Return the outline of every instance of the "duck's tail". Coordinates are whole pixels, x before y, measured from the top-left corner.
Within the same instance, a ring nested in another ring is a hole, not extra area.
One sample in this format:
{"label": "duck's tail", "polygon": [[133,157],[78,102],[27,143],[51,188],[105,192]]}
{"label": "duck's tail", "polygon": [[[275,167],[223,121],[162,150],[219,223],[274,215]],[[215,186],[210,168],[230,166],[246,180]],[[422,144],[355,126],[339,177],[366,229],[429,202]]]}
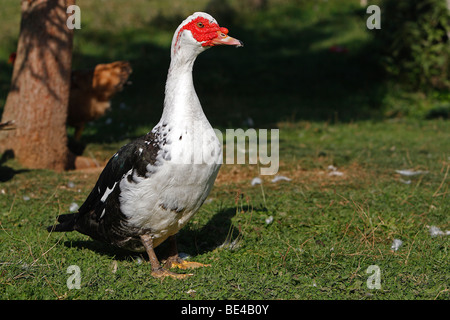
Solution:
{"label": "duck's tail", "polygon": [[57,220],[59,224],[48,226],[47,229],[48,232],[65,232],[72,231],[74,230],[75,222],[75,214],[73,213],[68,213],[70,214],[65,214],[58,216]]}

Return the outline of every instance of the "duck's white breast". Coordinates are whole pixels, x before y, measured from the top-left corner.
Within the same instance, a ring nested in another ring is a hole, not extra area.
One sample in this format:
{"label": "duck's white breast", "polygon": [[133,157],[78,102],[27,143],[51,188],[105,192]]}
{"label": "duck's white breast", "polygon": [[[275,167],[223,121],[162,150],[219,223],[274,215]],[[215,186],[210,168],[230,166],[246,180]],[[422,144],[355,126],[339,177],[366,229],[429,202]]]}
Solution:
{"label": "duck's white breast", "polygon": [[[148,173],[145,177],[135,176],[131,179],[126,178],[131,172],[127,173],[121,181],[120,209],[127,217],[127,221],[130,226],[150,231],[154,237],[154,245],[157,245],[169,236],[174,234],[185,225],[192,215],[196,213],[211,190],[220,167],[222,156],[221,146],[212,129],[200,137],[199,133],[195,134],[192,130],[187,131],[183,129],[168,129],[167,144],[162,147],[158,155],[158,160],[156,164],[147,166]],[[203,156],[199,157],[200,152]]]}

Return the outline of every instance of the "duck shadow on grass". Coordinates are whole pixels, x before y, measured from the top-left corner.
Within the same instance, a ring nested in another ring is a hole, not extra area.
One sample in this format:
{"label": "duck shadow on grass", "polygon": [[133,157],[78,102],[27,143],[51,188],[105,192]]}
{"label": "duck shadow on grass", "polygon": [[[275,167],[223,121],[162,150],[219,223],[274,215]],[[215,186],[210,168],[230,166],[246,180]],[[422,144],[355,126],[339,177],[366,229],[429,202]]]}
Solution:
{"label": "duck shadow on grass", "polygon": [[[193,229],[183,228],[177,235],[177,241],[178,251],[185,253],[192,257],[211,251],[226,242],[227,238],[234,239],[238,236],[238,231],[231,227],[232,223],[231,220],[236,213],[236,208],[231,207],[219,210],[205,225],[198,229]],[[91,240],[75,240],[65,241],[64,244],[67,247],[82,249],[88,249],[103,255],[107,255],[119,261],[132,261],[136,256],[149,260],[146,252],[140,253],[133,252],[115,247],[111,245],[90,239]],[[154,250],[159,260],[167,259],[168,241],[165,241]]]}
{"label": "duck shadow on grass", "polygon": [[4,165],[4,163],[11,159],[15,158],[13,150],[6,150],[2,155],[0,158],[0,182],[6,182],[12,179],[17,174],[30,171],[27,169],[22,169],[16,170],[7,166]]}

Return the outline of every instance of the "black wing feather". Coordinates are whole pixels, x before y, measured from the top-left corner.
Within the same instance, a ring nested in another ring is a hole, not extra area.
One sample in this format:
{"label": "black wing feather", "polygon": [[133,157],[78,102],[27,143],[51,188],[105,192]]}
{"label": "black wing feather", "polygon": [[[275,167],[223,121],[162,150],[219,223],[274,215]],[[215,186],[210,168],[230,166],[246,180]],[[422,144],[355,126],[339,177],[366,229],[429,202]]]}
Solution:
{"label": "black wing feather", "polygon": [[[154,130],[146,135],[139,138],[122,147],[108,162],[98,179],[94,187],[83,204],[76,213],[68,214],[59,216],[58,220],[61,224],[48,227],[48,231],[71,231],[75,230],[88,235],[95,239],[112,243],[119,241],[128,233],[122,222],[126,221],[126,217],[120,210],[119,195],[120,197],[120,188],[119,183],[130,170],[132,170],[129,179],[132,179],[135,172],[138,176],[146,177],[148,164],[155,165],[161,142],[166,143],[159,139],[158,130]],[[108,188],[110,190],[114,188],[105,201],[101,200]]]}

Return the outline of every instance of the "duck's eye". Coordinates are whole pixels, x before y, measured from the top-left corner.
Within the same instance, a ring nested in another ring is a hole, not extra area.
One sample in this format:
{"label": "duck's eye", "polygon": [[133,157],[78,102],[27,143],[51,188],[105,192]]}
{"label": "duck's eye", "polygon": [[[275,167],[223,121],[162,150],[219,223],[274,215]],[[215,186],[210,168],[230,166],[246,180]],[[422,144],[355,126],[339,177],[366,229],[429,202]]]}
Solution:
{"label": "duck's eye", "polygon": [[201,22],[198,22],[197,25],[199,28],[203,28],[204,26],[205,25]]}

